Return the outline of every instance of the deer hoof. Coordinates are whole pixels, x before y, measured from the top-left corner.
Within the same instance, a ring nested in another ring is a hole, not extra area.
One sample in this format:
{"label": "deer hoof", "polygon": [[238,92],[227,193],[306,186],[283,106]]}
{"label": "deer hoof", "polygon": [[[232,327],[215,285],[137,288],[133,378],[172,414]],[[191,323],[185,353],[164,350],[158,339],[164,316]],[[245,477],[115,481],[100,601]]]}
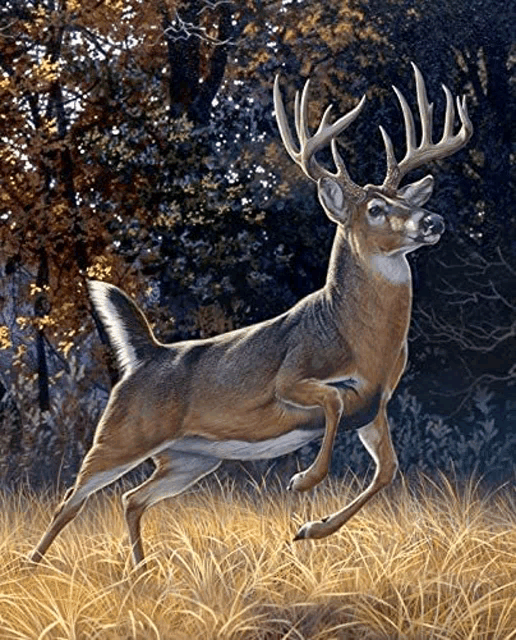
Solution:
{"label": "deer hoof", "polygon": [[295,541],[306,539],[319,539],[325,537],[331,533],[325,525],[325,522],[329,519],[327,518],[322,519],[324,520],[308,522],[302,525],[298,531],[293,539]]}
{"label": "deer hoof", "polygon": [[295,536],[294,535],[293,541],[296,541],[301,540],[306,538],[306,525],[303,525],[298,531]]}
{"label": "deer hoof", "polygon": [[312,488],[314,484],[309,476],[305,472],[301,472],[296,474],[291,478],[287,488],[288,491],[306,491]]}

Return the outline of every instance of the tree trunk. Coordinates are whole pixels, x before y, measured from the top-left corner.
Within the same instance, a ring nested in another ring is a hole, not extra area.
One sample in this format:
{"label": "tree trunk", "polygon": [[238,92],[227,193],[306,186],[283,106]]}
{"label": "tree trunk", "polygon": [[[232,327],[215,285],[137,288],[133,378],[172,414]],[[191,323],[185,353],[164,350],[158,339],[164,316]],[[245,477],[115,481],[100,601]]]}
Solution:
{"label": "tree trunk", "polygon": [[[40,412],[48,411],[50,407],[49,380],[47,357],[46,356],[44,329],[38,328],[37,333],[36,344],[38,382],[38,401]],[[39,290],[37,294],[34,307],[35,316],[41,318],[45,316],[48,311],[45,291],[44,288],[48,283],[48,261],[46,251],[42,246],[40,253],[40,259],[36,283]]]}

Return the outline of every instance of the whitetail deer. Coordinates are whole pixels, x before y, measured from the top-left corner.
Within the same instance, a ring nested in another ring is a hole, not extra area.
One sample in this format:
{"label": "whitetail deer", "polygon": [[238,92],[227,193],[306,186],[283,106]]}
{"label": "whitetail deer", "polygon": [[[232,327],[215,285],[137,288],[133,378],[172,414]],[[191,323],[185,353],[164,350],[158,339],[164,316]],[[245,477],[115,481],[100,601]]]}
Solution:
{"label": "whitetail deer", "polygon": [[[315,134],[311,137],[307,124],[308,81],[295,102],[295,126],[299,142],[298,151],[289,128],[276,77],[273,98],[279,129],[288,154],[317,185],[320,204],[337,227],[325,286],[276,318],[207,339],[162,344],[156,340],[141,310],[120,289],[101,282],[89,282],[90,296],[115,349],[122,376],[114,388],[74,486],[66,494],[30,559],[39,561],[62,528],[75,517],[88,496],[151,457],[157,468],[148,480],[122,496],[134,563],[144,561],[140,527],[142,513],[158,500],[178,494],[218,467],[222,459],[246,460],[272,458],[290,452],[323,435],[321,447],[310,468],[291,477],[289,489],[308,491],[327,475],[337,427],[358,429],[358,435],[377,465],[372,482],[346,507],[318,521],[304,523],[294,539],[322,538],[336,531],[394,476],[398,465],[390,436],[386,406],[405,368],[412,293],[410,269],[405,255],[423,245],[436,244],[444,230],[443,218],[422,208],[432,193],[433,181],[431,175],[399,189],[400,181],[408,172],[429,161],[453,154],[464,146],[473,132],[464,97],[456,100],[461,127],[454,135],[455,110],[449,89],[444,87],[447,103],[443,136],[438,143],[432,143],[432,106],[428,103],[423,77],[414,65],[422,138],[417,145],[413,116],[404,97],[395,87],[406,127],[406,156],[398,163],[389,136],[381,128],[388,167],[383,185],[358,186],[351,179],[336,146],[336,137],[355,120],[364,106],[364,97],[354,109],[330,125],[328,107]],[[316,159],[315,153],[330,142],[337,173],[328,172]]]}

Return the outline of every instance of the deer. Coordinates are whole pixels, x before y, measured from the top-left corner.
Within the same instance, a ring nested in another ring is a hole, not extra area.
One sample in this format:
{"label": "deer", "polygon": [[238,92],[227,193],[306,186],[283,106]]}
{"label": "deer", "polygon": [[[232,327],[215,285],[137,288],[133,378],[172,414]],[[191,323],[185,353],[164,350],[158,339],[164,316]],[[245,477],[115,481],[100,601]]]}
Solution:
{"label": "deer", "polygon": [[[407,365],[412,298],[412,278],[407,253],[437,243],[446,228],[442,217],[423,208],[434,188],[432,174],[400,188],[404,176],[424,164],[454,154],[464,147],[473,133],[465,96],[456,98],[457,112],[450,90],[443,85],[446,100],[444,128],[440,142],[432,142],[432,111],[422,74],[413,63],[421,136],[418,144],[413,114],[403,94],[393,86],[403,114],[407,148],[403,160],[397,161],[390,136],[380,127],[386,158],[386,172],[383,184],[359,186],[351,179],[337,145],[337,138],[358,116],[364,108],[365,95],[353,109],[330,124],[331,105],[326,109],[314,134],[308,128],[308,79],[301,94],[295,93],[295,142],[289,125],[277,75],[273,90],[274,108],[280,134],[287,153],[316,186],[320,206],[336,227],[325,284],[277,317],[211,337],[165,344],[157,340],[141,308],[120,289],[102,281],[87,281],[91,300],[115,351],[121,377],[112,390],[74,484],[65,494],[42,538],[29,556],[34,564],[40,561],[58,534],[79,512],[89,495],[116,480],[151,457],[156,469],[143,483],[123,494],[122,499],[133,564],[145,566],[141,532],[141,516],[150,506],[167,497],[176,496],[219,467],[223,460],[273,459],[323,437],[317,454],[309,467],[293,475],[287,489],[305,493],[327,477],[338,426],[355,430],[376,465],[372,480],[347,506],[320,519],[303,523],[293,540],[321,539],[336,532],[380,490],[392,481],[398,468],[386,407]],[[317,152],[329,144],[336,171],[331,171],[316,159]],[[457,113],[461,123],[457,133],[455,120]]]}

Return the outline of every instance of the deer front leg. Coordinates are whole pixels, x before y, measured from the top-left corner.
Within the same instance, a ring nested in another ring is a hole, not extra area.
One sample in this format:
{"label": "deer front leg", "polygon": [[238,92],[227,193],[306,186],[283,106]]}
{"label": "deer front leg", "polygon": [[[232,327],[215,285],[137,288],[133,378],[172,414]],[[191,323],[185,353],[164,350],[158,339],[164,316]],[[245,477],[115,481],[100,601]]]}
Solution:
{"label": "deer front leg", "polygon": [[305,523],[299,530],[293,540],[323,538],[335,532],[347,522],[354,514],[358,512],[367,501],[381,489],[391,482],[398,467],[396,455],[393,449],[385,406],[382,406],[376,417],[370,424],[358,429],[360,439],[376,463],[376,469],[374,477],[368,487],[343,509],[317,521]]}
{"label": "deer front leg", "polygon": [[323,439],[320,449],[312,465],[306,470],[296,474],[292,477],[288,486],[288,490],[307,491],[323,480],[327,475],[337,428],[343,411],[343,402],[338,390],[315,379],[308,379],[299,381],[278,391],[279,397],[288,404],[299,407],[308,408],[321,407],[324,411],[326,423]]}

